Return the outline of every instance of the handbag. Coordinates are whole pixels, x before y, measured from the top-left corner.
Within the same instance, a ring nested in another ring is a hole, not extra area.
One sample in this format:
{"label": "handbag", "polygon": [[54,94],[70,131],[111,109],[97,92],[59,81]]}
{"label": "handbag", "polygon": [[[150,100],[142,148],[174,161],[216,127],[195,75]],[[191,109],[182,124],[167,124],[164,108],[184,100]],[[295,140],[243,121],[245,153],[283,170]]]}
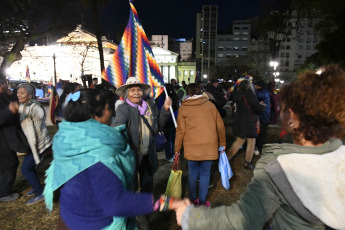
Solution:
{"label": "handbag", "polygon": [[166,137],[162,131],[158,131],[156,134],[153,130],[153,129],[147,120],[144,116],[145,115],[141,115],[142,118],[144,122],[149,129],[151,133],[152,133],[155,138],[156,150],[158,152],[160,152],[164,150],[167,143]]}
{"label": "handbag", "polygon": [[256,114],[256,121],[255,119],[247,102],[245,95],[243,95],[244,99],[246,105],[253,120],[256,127],[257,134],[261,133],[260,132],[260,121],[258,116]]}
{"label": "handbag", "polygon": [[176,156],[175,160],[173,164],[166,188],[165,195],[168,196],[175,198],[181,198],[182,192],[182,187],[181,183],[182,175],[182,171],[180,170],[179,157],[180,156]]}
{"label": "handbag", "polygon": [[221,148],[220,146],[219,151],[221,151],[219,159],[219,163],[218,165],[219,171],[221,175],[221,179],[223,187],[228,190],[230,187],[230,179],[233,175],[233,173],[227,156],[226,155],[224,150],[222,146]]}

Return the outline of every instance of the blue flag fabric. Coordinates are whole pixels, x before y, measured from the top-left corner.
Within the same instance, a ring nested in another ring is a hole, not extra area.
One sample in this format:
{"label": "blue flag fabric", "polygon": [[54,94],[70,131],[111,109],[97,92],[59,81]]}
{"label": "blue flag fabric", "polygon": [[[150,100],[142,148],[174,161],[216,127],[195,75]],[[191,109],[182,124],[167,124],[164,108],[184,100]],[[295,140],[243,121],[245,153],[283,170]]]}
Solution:
{"label": "blue flag fabric", "polygon": [[221,179],[223,187],[228,190],[230,187],[230,179],[233,175],[233,173],[228,159],[223,147],[221,147],[220,146],[219,151],[221,151],[219,159],[219,166],[218,164],[220,175],[221,173]]}

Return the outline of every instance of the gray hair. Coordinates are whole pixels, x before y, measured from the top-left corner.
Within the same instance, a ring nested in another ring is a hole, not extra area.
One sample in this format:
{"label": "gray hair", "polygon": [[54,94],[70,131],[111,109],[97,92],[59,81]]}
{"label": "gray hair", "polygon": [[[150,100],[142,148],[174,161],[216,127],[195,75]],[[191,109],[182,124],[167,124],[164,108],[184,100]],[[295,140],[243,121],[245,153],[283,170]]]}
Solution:
{"label": "gray hair", "polygon": [[36,99],[36,90],[35,86],[29,83],[21,83],[23,84],[19,84],[17,88],[19,89],[20,88],[24,88],[27,92],[27,93],[33,97],[30,98],[35,99]]}
{"label": "gray hair", "polygon": [[134,87],[140,87],[143,93],[143,97],[146,96],[144,91],[143,87],[140,86],[142,85],[135,85],[128,87],[125,91],[123,97],[125,101],[128,97],[129,89],[133,88]]}

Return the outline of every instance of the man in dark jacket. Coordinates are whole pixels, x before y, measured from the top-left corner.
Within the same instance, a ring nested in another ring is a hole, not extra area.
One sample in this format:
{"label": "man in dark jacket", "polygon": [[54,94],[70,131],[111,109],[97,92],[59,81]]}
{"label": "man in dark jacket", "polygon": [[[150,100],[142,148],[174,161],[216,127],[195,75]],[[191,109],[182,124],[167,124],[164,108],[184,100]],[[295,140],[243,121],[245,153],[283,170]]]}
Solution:
{"label": "man in dark jacket", "polygon": [[270,122],[270,117],[271,111],[270,100],[271,100],[270,96],[270,92],[267,88],[267,85],[265,81],[261,80],[260,80],[255,83],[256,94],[259,102],[263,102],[265,105],[264,110],[262,111],[258,114],[260,122],[260,131],[258,136],[256,140],[256,144],[257,148],[255,152],[255,154],[257,154],[261,153],[262,147],[267,141],[267,128]]}
{"label": "man in dark jacket", "polygon": [[215,104],[215,105],[219,112],[222,118],[223,116],[223,119],[226,115],[226,111],[223,108],[223,107],[226,103],[227,99],[222,88],[219,85],[219,83],[217,79],[212,79],[211,81],[211,85],[208,85],[205,89],[207,92],[208,93],[212,94],[214,100],[210,99],[213,104]]}
{"label": "man in dark jacket", "polygon": [[8,85],[5,76],[0,74],[0,202],[9,202],[15,200],[19,198],[19,194],[12,191],[12,188],[16,178],[16,174],[19,163],[16,152],[27,153],[29,148],[25,137],[21,129],[17,112],[19,107],[18,103],[14,102],[10,102],[7,92]]}

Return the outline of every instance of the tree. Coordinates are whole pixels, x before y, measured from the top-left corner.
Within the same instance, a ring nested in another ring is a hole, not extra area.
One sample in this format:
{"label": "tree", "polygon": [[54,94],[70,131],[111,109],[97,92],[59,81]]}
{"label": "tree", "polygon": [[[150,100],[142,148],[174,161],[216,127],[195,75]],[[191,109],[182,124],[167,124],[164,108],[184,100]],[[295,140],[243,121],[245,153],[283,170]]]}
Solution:
{"label": "tree", "polygon": [[3,58],[0,68],[0,72],[4,73],[6,69],[10,67],[12,63],[21,59],[20,51],[24,49],[25,45],[34,40],[45,40],[49,37],[54,37],[68,32],[74,28],[77,23],[81,19],[80,4],[79,0],[36,0],[32,1],[26,0],[2,0],[0,11],[0,54]]}
{"label": "tree", "polygon": [[[270,17],[271,22],[279,23],[284,26],[284,22],[287,22],[291,17],[293,11],[297,13],[297,19],[296,29],[298,29],[299,24],[299,20],[307,18],[308,20],[316,22],[315,29],[321,36],[321,41],[316,46],[317,54],[307,59],[306,64],[301,67],[305,68],[309,66],[324,65],[332,63],[336,63],[345,68],[345,13],[345,1],[341,0],[326,1],[324,0],[277,0],[276,11],[281,17],[281,19]],[[273,28],[278,28],[273,24],[267,24]],[[285,23],[285,29],[288,29],[289,24]]]}
{"label": "tree", "polygon": [[216,78],[228,80],[232,79],[233,80],[238,78],[244,75],[251,74],[255,74],[255,66],[251,56],[247,55],[243,56],[242,56],[227,58],[226,61],[222,62],[221,65],[217,65],[216,69],[214,73],[214,77]]}
{"label": "tree", "polygon": [[[99,6],[103,6],[107,4],[108,0],[81,0],[86,6],[90,6],[91,7],[92,15],[93,26],[94,32],[96,36],[97,42],[100,58],[100,68],[101,72],[105,69],[104,62],[104,56],[102,42],[102,38],[100,29],[99,10]],[[108,84],[108,82],[103,79],[102,80],[102,84]]]}

